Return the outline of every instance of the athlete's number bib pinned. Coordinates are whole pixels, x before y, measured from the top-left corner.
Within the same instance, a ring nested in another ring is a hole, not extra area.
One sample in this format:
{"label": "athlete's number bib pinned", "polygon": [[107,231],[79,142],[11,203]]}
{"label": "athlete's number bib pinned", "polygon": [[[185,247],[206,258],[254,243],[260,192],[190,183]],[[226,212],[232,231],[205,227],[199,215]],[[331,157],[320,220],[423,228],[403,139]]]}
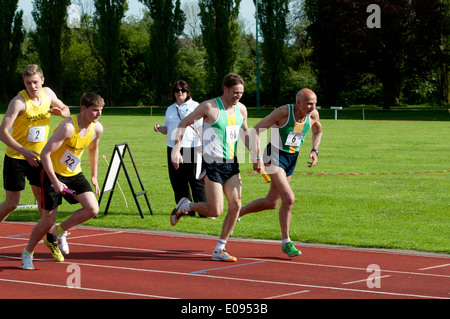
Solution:
{"label": "athlete's number bib pinned", "polygon": [[302,140],[304,135],[304,133],[300,132],[290,132],[286,140],[286,141],[285,145],[292,146],[296,146],[294,147],[300,146]]}
{"label": "athlete's number bib pinned", "polygon": [[45,140],[46,126],[33,126],[29,127],[28,137],[27,141],[30,142],[44,142]]}
{"label": "athlete's number bib pinned", "polygon": [[226,142],[229,143],[238,141],[239,137],[239,127],[238,125],[234,125],[232,126],[227,126],[226,129]]}
{"label": "athlete's number bib pinned", "polygon": [[66,166],[71,172],[74,172],[76,168],[81,161],[78,157],[68,150],[67,149],[63,156],[60,160],[60,162]]}

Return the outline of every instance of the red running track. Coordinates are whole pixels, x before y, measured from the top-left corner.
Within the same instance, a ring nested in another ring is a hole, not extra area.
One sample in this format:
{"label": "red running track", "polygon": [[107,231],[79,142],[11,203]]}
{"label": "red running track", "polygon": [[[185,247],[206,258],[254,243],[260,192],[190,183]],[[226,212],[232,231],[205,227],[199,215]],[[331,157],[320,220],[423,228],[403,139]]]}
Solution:
{"label": "red running track", "polygon": [[0,224],[0,299],[18,298],[25,299],[57,298],[72,299],[113,299],[117,298],[184,299],[406,299],[414,298],[425,299],[450,299],[450,255],[441,255],[297,244],[303,255],[291,259],[284,255],[278,242],[253,240],[230,239],[227,248],[239,260],[235,263],[216,262],[211,260],[211,253],[218,238],[151,231],[120,230],[79,227],[72,229],[68,237],[70,252],[63,263],[54,262],[47,247],[42,242],[37,246],[34,263],[36,271],[25,271],[21,269],[20,255],[26,244],[34,224],[10,222]]}

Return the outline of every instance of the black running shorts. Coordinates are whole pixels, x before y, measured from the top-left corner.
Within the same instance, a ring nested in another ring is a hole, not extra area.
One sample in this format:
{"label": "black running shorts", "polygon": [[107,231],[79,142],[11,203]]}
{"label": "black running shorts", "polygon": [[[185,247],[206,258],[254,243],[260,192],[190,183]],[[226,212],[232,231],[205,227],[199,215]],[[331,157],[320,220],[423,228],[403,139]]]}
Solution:
{"label": "black running shorts", "polygon": [[219,184],[224,185],[227,180],[233,176],[240,173],[239,166],[238,162],[236,157],[232,163],[226,162],[218,162],[214,161],[212,162],[208,161],[204,161],[204,167],[206,170],[206,175],[211,181],[221,183]]}
{"label": "black running shorts", "polygon": [[271,164],[279,167],[285,170],[287,177],[292,175],[296,166],[298,156],[299,152],[292,153],[288,153],[278,149],[274,147],[269,143],[264,151],[263,158],[263,162],[267,165]]}
{"label": "black running shorts", "polygon": [[33,167],[25,160],[12,158],[6,155],[5,155],[4,159],[3,176],[3,186],[5,190],[12,191],[23,191],[25,188],[25,178],[27,178],[30,184],[34,186],[41,187],[40,174],[42,169],[42,165],[39,161],[39,167]]}
{"label": "black running shorts", "polygon": [[[67,202],[71,204],[75,204],[79,203],[77,199],[73,196],[69,194],[62,194],[55,192],[51,184],[50,180],[44,170],[42,170],[42,190],[43,194],[42,199],[42,207],[46,210],[51,210],[55,209],[62,204],[62,200],[63,196]],[[90,184],[82,173],[80,173],[71,177],[64,177],[57,174],[56,175],[59,181],[63,183],[70,189],[76,192],[77,196],[83,193],[88,192],[93,192]]]}

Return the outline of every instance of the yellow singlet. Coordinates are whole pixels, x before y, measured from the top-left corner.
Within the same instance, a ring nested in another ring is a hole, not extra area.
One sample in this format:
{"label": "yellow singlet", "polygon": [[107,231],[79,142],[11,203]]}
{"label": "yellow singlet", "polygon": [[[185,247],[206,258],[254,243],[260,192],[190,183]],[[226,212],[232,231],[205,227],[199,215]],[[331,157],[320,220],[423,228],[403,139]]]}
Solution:
{"label": "yellow singlet", "polygon": [[[45,93],[43,89],[42,89],[40,94],[41,100],[40,106],[35,106],[27,94],[26,89],[18,93],[24,98],[26,107],[24,114],[17,116],[17,117],[12,126],[11,137],[21,145],[26,148],[34,151],[40,154],[47,141],[50,124],[50,112],[49,114],[50,105]],[[19,153],[10,147],[6,147],[6,155],[12,158],[25,160],[25,158]]]}
{"label": "yellow singlet", "polygon": [[80,163],[81,163],[81,157],[84,151],[89,145],[91,143],[95,127],[95,123],[91,123],[88,133],[84,137],[80,137],[79,134],[78,120],[76,115],[72,115],[71,118],[73,120],[74,128],[74,132],[70,138],[65,140],[57,151],[51,154],[51,157],[53,168],[56,174],[66,177],[74,176],[78,174],[82,171]]}

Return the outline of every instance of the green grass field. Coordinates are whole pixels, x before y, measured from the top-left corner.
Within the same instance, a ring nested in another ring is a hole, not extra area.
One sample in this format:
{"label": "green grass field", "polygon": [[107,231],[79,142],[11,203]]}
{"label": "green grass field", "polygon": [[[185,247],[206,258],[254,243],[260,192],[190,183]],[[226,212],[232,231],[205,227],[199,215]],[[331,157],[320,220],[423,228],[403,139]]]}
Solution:
{"label": "green grass field", "polygon": [[[323,119],[322,124],[324,129],[318,165],[311,169],[305,166],[311,145],[311,135],[306,138],[291,184],[296,196],[291,229],[291,239],[298,242],[346,245],[350,246],[404,249],[445,253],[450,253],[450,164],[450,123],[443,121],[422,122],[418,121],[368,121]],[[219,235],[225,213],[216,220],[188,217],[183,219],[174,227],[170,226],[169,215],[175,204],[167,173],[165,136],[153,132],[153,124],[164,124],[163,114],[151,116],[128,112],[121,115],[116,111],[106,109],[101,119],[105,131],[101,141],[99,165],[99,182],[103,185],[108,164],[100,157],[105,154],[109,161],[115,144],[128,142],[149,199],[154,215],[150,215],[143,196],[138,198],[146,218],[141,219],[123,171],[119,174],[119,182],[126,196],[128,208],[117,186],[107,216],[103,214],[109,194],[105,195],[101,203],[99,216],[85,223],[91,226],[164,230]],[[270,239],[279,240],[281,236],[278,221],[278,211],[274,210],[244,216],[236,227],[232,237]],[[243,204],[265,195],[269,187],[259,175],[252,172],[252,167],[248,160],[248,154],[244,153],[240,158],[243,184]],[[8,221],[39,221],[37,210],[24,210],[17,210],[10,215]],[[59,207],[58,220],[62,220],[78,207],[65,203]],[[127,166],[136,191],[141,191],[131,163]],[[23,204],[34,203],[28,187],[23,196]],[[90,175],[86,153],[82,164],[85,174]],[[250,118],[249,128],[257,123],[258,118]],[[53,119],[53,127],[60,119]],[[4,198],[2,188],[0,200]]]}

